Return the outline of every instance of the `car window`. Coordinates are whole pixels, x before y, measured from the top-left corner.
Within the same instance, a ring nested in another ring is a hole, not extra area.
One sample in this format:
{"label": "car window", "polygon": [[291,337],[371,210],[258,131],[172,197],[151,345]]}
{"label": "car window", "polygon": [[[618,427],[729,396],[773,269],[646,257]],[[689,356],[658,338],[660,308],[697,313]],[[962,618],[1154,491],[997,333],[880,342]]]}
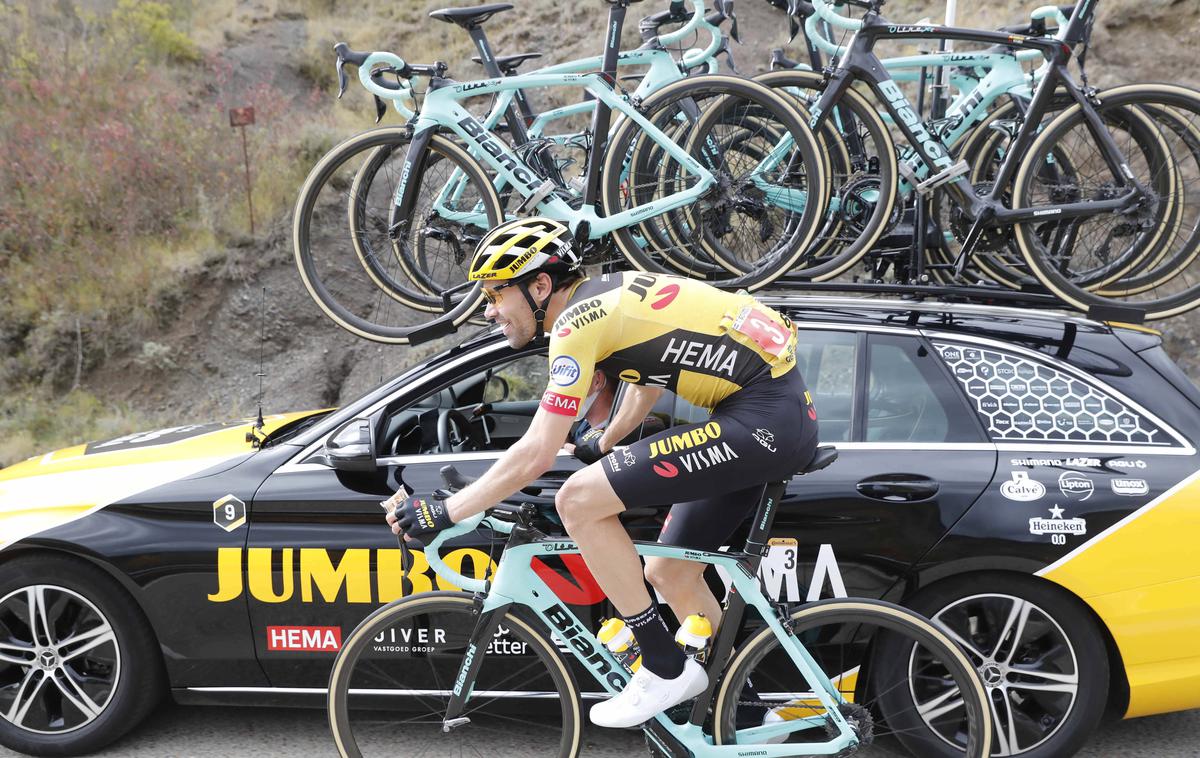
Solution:
{"label": "car window", "polygon": [[515,443],[529,427],[547,382],[548,368],[546,355],[540,352],[521,356],[462,377],[452,384],[391,412],[385,420],[380,438],[380,454],[386,456],[444,452],[439,436],[439,420],[444,416],[452,416],[446,420],[449,446],[458,445],[463,435],[459,427],[464,419],[469,424],[478,444],[471,444],[467,450],[503,450]]}
{"label": "car window", "polygon": [[996,441],[1082,441],[1114,444],[1173,444],[1168,434],[1156,424],[1094,384],[1045,362],[1007,351],[938,341],[935,346],[974,405],[990,436]]}
{"label": "car window", "polygon": [[869,336],[868,387],[866,402],[865,441],[874,442],[953,442],[980,440],[978,429],[970,420],[957,390],[928,348],[916,338],[877,334]]}
{"label": "car window", "polygon": [[797,357],[797,368],[801,371],[814,402],[818,414],[821,442],[850,441],[854,406],[855,371],[858,335],[853,332],[800,330],[798,334]]}
{"label": "car window", "polygon": [[[797,368],[802,372],[819,415],[821,441],[849,441],[852,415],[857,335],[851,332],[833,332],[800,330],[797,348]],[[675,425],[706,420],[710,413],[680,398],[675,398],[672,413]]]}

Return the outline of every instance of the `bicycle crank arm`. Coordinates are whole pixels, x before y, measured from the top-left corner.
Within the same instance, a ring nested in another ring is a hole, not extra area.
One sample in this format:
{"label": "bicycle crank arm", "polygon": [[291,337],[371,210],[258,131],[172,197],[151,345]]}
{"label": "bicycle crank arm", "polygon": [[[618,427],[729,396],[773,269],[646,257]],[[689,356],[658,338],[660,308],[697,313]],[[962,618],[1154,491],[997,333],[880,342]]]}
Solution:
{"label": "bicycle crank arm", "polygon": [[471,722],[470,717],[459,717],[457,718],[444,720],[442,728],[443,733],[448,733],[453,729]]}

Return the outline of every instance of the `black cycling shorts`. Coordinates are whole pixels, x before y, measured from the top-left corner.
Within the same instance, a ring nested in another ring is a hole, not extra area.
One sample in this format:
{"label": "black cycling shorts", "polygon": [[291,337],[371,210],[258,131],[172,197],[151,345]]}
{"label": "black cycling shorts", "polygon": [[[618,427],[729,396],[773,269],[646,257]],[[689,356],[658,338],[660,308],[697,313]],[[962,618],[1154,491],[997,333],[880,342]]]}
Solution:
{"label": "black cycling shorts", "polygon": [[777,378],[756,382],[738,391],[717,405],[708,421],[677,426],[617,449],[598,461],[625,508],[672,505],[659,540],[663,544],[713,551],[722,546],[739,525],[754,512],[767,482],[787,479],[813,459],[818,437],[817,416],[798,369]]}

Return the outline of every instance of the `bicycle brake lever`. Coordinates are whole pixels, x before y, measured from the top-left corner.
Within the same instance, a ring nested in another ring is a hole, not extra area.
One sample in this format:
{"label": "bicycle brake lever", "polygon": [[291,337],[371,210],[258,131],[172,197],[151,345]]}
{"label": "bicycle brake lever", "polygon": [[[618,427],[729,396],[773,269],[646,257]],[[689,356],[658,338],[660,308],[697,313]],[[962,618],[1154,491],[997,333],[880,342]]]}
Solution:
{"label": "bicycle brake lever", "polygon": [[383,100],[377,95],[373,95],[376,109],[376,117],[375,122],[376,124],[380,123],[387,111],[387,107]]}
{"label": "bicycle brake lever", "polygon": [[339,54],[336,64],[336,70],[339,83],[339,90],[337,98],[341,99],[347,87],[347,77],[344,70],[345,61]]}

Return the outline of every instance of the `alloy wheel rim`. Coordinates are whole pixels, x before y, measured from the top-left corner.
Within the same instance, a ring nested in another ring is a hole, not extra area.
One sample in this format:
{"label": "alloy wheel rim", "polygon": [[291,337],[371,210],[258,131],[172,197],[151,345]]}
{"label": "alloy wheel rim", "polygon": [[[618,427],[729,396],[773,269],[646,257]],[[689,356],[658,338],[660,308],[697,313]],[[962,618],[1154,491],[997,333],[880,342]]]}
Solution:
{"label": "alloy wheel rim", "polygon": [[[998,756],[1019,755],[1040,746],[1055,735],[1071,714],[1078,697],[1079,667],[1075,649],[1057,621],[1039,606],[1019,597],[1003,594],[980,594],[956,600],[930,618],[962,647],[981,677],[991,706],[995,736],[992,754]],[[947,744],[957,746],[956,735],[946,728],[946,709],[954,707],[955,698],[946,692],[920,691],[910,680],[910,692],[925,724]],[[910,654],[910,671],[919,670],[918,649]]]}
{"label": "alloy wheel rim", "polygon": [[39,584],[19,588],[0,599],[0,718],[27,732],[57,735],[77,730],[95,721],[105,710],[114,695],[120,675],[120,648],[110,622],[92,601],[69,589],[55,585]]}

